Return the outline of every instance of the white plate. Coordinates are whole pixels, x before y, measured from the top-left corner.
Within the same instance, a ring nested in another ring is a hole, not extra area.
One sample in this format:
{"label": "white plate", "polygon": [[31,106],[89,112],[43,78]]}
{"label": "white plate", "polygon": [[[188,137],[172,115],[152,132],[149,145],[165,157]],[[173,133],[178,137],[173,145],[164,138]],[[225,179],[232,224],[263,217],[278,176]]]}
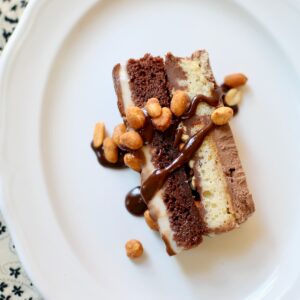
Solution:
{"label": "white plate", "polygon": [[[1,151],[0,158],[2,198],[1,206],[21,258],[34,282],[47,299],[231,299],[299,299],[300,242],[299,159],[300,147],[299,124],[300,112],[299,89],[300,62],[299,57],[300,15],[299,2],[293,1],[178,1],[153,1],[39,0],[32,0],[2,58],[0,90]],[[241,157],[256,204],[257,211],[253,217],[238,230],[212,239],[206,239],[201,247],[171,258],[166,255],[163,244],[157,236],[146,227],[143,220],[129,215],[124,208],[124,194],[138,182],[138,176],[129,171],[116,172],[99,167],[89,145],[94,123],[99,119],[104,121],[110,130],[119,120],[111,76],[112,65],[129,57],[138,57],[147,52],[162,54],[170,50],[178,55],[188,55],[199,47],[209,50],[213,68],[219,83],[225,74],[235,71],[245,72],[249,77],[249,86],[239,114],[232,123]],[[139,262],[132,262],[126,258],[123,247],[126,240],[132,238],[141,239],[146,250],[146,256]]]}

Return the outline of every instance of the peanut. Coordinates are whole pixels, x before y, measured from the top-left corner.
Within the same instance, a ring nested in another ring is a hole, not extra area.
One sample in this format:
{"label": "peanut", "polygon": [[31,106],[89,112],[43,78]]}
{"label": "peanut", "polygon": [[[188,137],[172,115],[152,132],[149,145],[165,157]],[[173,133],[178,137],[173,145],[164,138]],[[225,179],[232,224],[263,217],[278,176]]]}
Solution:
{"label": "peanut", "polygon": [[114,129],[112,137],[114,141],[117,145],[120,145],[120,136],[124,133],[126,132],[126,126],[122,123],[118,125],[114,128]]}
{"label": "peanut", "polygon": [[126,243],[125,247],[127,255],[129,258],[134,259],[140,257],[143,253],[143,247],[140,241],[136,240],[130,240]]}
{"label": "peanut", "polygon": [[126,153],[124,156],[124,161],[125,165],[134,170],[134,171],[141,172],[141,169],[144,161],[143,160],[143,154],[141,153]]}
{"label": "peanut", "polygon": [[232,89],[230,89],[225,96],[225,103],[230,106],[234,106],[239,104],[240,103],[242,98],[242,92],[234,88]]}
{"label": "peanut", "polygon": [[235,88],[243,85],[246,84],[246,83],[248,79],[244,74],[240,73],[235,73],[233,74],[232,74],[225,76],[224,81],[225,84],[230,87]]}
{"label": "peanut", "polygon": [[177,90],[174,94],[172,98],[170,107],[172,112],[178,117],[182,115],[185,112],[189,102],[189,97],[187,93],[183,91],[179,90]]}
{"label": "peanut", "polygon": [[126,118],[129,125],[131,127],[134,129],[139,129],[143,127],[145,123],[146,119],[146,118],[143,111],[138,107],[136,106],[132,106],[134,107],[129,107],[126,112]]}
{"label": "peanut", "polygon": [[93,145],[95,148],[99,148],[102,144],[105,136],[105,126],[103,122],[97,122],[94,129],[93,141]]}
{"label": "peanut", "polygon": [[164,107],[163,106],[161,115],[159,117],[155,118],[152,119],[152,123],[156,129],[161,130],[159,131],[164,131],[169,128],[170,124],[171,126],[172,117],[172,113],[170,109],[166,107]]}
{"label": "peanut", "polygon": [[149,98],[145,106],[147,112],[150,117],[155,118],[160,116],[162,111],[162,109],[158,99],[156,98]]}
{"label": "peanut", "polygon": [[220,107],[216,109],[212,112],[211,119],[212,120],[214,124],[218,125],[222,125],[226,124],[230,120],[233,115],[233,111],[232,108],[228,107]]}
{"label": "peanut", "polygon": [[143,142],[142,138],[139,133],[138,133],[135,131],[128,131],[120,136],[120,145],[132,150],[137,150],[143,146]]}
{"label": "peanut", "polygon": [[144,213],[144,217],[147,224],[150,228],[151,229],[155,231],[158,231],[158,226],[157,224],[153,219],[150,214],[149,210],[146,210]]}
{"label": "peanut", "polygon": [[108,161],[112,163],[116,163],[118,160],[118,150],[117,146],[111,137],[106,137],[103,142],[103,145],[104,155],[107,161]]}

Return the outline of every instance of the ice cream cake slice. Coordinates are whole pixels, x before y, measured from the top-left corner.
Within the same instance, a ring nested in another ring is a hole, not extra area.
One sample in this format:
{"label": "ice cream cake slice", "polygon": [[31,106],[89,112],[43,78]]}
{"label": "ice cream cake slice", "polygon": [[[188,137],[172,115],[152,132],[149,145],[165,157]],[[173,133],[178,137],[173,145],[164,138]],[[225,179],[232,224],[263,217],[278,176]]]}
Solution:
{"label": "ice cream cake slice", "polygon": [[[170,255],[177,254],[182,250],[197,246],[202,240],[202,235],[204,230],[202,218],[194,202],[194,198],[188,180],[185,168],[181,167],[170,175],[163,186],[148,203],[148,208],[153,219],[157,221],[160,233]],[[126,120],[126,110],[132,106],[144,107],[148,99],[155,97],[159,100],[161,106],[169,108],[171,99],[169,94],[167,78],[165,71],[164,59],[157,57],[153,57],[147,54],[142,58],[137,60],[131,59],[124,65],[119,64],[114,67],[113,76],[116,93],[118,97],[118,106],[122,117]],[[151,141],[142,148],[145,158],[145,163],[141,172],[141,183],[150,176],[155,169],[164,167],[171,163],[178,155],[179,151],[174,145],[174,141],[177,125],[175,124],[170,126],[167,130],[163,132],[155,130]]]}
{"label": "ice cream cake slice", "polygon": [[[247,219],[254,212],[254,204],[246,182],[246,178],[239,158],[238,153],[229,124],[226,124],[222,126],[218,126],[207,135],[202,144],[189,164],[193,171],[192,186],[200,195],[201,203],[204,207],[203,214],[206,229],[206,233],[218,233],[228,231],[236,227]],[[184,58],[174,57],[171,53],[167,54],[165,63],[170,93],[172,95],[175,91],[180,90],[186,91],[191,99],[198,95],[213,96],[213,93],[217,86],[213,77],[209,62],[207,51],[197,51],[189,58]],[[215,108],[205,103],[200,103],[197,108],[196,114],[189,119],[182,122],[178,125],[183,129],[183,140],[186,141],[204,126],[206,117],[211,115]]]}
{"label": "ice cream cake slice", "polygon": [[[135,201],[138,214],[148,207],[147,216],[153,220],[152,228],[157,228],[166,245],[167,252],[172,255],[199,245],[203,235],[228,231],[243,223],[254,210],[253,200],[248,188],[231,130],[228,123],[234,109],[224,106],[224,100],[230,93],[226,94],[230,85],[219,87],[214,78],[206,51],[202,50],[194,52],[191,57],[176,57],[169,52],[164,58],[147,55],[140,59],[130,59],[124,64],[117,64],[112,71],[115,90],[118,100],[118,107],[124,123],[117,126],[112,137],[104,137],[104,126],[99,123],[92,147],[96,153],[99,162],[105,167],[124,167],[124,164],[141,173],[141,194],[129,195]],[[243,84],[245,77],[241,76],[230,77],[233,87]],[[235,102],[232,96],[231,103]],[[231,90],[233,97],[235,91]]]}

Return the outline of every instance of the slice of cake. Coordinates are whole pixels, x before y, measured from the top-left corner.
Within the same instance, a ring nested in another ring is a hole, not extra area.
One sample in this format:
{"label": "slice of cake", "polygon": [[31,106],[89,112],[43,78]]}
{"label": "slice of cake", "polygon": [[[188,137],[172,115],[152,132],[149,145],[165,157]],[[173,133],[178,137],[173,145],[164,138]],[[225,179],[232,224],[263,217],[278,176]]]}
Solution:
{"label": "slice of cake", "polygon": [[[204,229],[204,223],[194,202],[194,198],[188,180],[185,168],[181,167],[170,175],[163,186],[147,204],[152,217],[158,224],[160,233],[170,255],[178,253],[184,249],[188,249],[197,245],[201,242]],[[131,59],[124,65],[117,64],[114,68],[113,75],[116,93],[118,97],[118,106],[121,114],[125,121],[126,111],[129,107],[136,106],[143,108],[146,104],[148,99],[155,97],[159,100],[161,106],[169,107],[171,102],[164,62],[162,58],[145,55],[142,59],[136,60]],[[145,181],[156,168],[163,168],[172,162],[179,154],[178,148],[174,147],[174,141],[177,124],[170,126],[167,130],[163,132],[155,130],[151,141],[142,148],[146,160],[141,172],[141,182]]]}
{"label": "slice of cake", "polygon": [[[141,165],[141,194],[148,207],[151,216],[157,223],[159,231],[165,243],[169,254],[173,255],[196,246],[201,243],[203,235],[231,230],[246,220],[254,210],[254,206],[251,195],[248,190],[245,177],[230,128],[227,122],[230,116],[218,115],[222,112],[230,113],[232,109],[223,107],[224,90],[217,86],[210,67],[207,51],[197,51],[189,58],[178,58],[169,53],[164,59],[147,54],[141,59],[129,59],[125,65],[116,65],[113,70],[114,85],[118,100],[118,107],[127,128],[119,140],[115,139],[116,144],[129,155],[123,159],[143,157]],[[159,116],[151,115],[150,104],[157,105],[159,109]],[[114,144],[108,140],[107,144]],[[221,122],[216,120],[218,116]]]}
{"label": "slice of cake", "polygon": [[[246,178],[242,168],[238,153],[230,127],[228,124],[217,127],[209,133],[189,164],[193,171],[192,186],[200,195],[201,202],[204,207],[204,220],[207,233],[217,233],[231,230],[246,220],[249,215],[254,211],[254,203],[247,187]],[[197,51],[189,58],[181,58],[175,57],[170,53],[166,55],[166,71],[171,95],[178,90],[182,90],[186,91],[191,99],[198,95],[213,96],[213,93],[217,86],[214,79],[209,63],[207,51]],[[205,125],[205,118],[213,112],[215,108],[205,103],[199,104],[195,115],[189,119],[184,121],[179,125],[183,130],[183,139],[187,140]]]}

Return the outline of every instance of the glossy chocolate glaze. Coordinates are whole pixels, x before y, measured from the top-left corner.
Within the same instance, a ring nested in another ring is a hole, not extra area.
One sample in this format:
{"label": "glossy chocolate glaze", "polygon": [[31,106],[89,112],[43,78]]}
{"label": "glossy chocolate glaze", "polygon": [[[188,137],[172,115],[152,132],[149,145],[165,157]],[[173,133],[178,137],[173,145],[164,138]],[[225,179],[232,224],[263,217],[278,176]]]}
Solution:
{"label": "glossy chocolate glaze", "polygon": [[93,141],[91,144],[92,151],[93,150],[96,155],[98,161],[100,165],[107,168],[120,169],[127,168],[127,167],[124,163],[124,156],[126,152],[121,150],[119,150],[118,160],[116,163],[112,163],[107,160],[104,155],[103,147],[101,145],[99,148],[95,148],[93,145]]}
{"label": "glossy chocolate glaze", "polygon": [[181,138],[183,134],[183,128],[178,128],[176,131],[176,133],[174,143],[174,147],[180,146],[179,145],[181,142]]}
{"label": "glossy chocolate glaze", "polygon": [[238,105],[230,106],[229,106],[225,104],[224,105],[229,107],[232,108],[234,115],[234,116],[238,113],[239,109]]}
{"label": "glossy chocolate glaze", "polygon": [[153,138],[155,128],[154,127],[152,124],[151,118],[148,115],[145,109],[143,109],[144,115],[145,113],[146,119],[145,124],[143,128],[139,130],[139,132],[143,140],[145,145],[150,144]]}
{"label": "glossy chocolate glaze", "polygon": [[185,114],[181,116],[181,120],[186,120],[190,118],[195,115],[198,105],[203,102],[206,103],[211,106],[215,106],[215,107],[221,104],[223,104],[223,96],[225,95],[222,87],[219,87],[214,90],[214,96],[210,97],[205,96],[200,94],[201,95],[196,95],[192,100],[190,106],[188,110]]}
{"label": "glossy chocolate glaze", "polygon": [[125,201],[125,205],[128,211],[129,212],[134,215],[137,216],[142,216],[147,209],[147,206],[144,201],[141,195],[140,191],[140,187],[139,186],[134,188],[130,191],[128,193],[126,196]]}
{"label": "glossy chocolate glaze", "polygon": [[[194,155],[201,145],[205,137],[209,132],[215,126],[209,118],[209,120],[205,127],[190,138],[186,143],[184,147],[178,157],[169,165],[166,168],[154,170],[152,174],[146,179],[142,185],[141,189],[141,193],[144,200],[147,204],[152,199],[155,194],[163,185],[167,178],[172,172],[181,167],[188,162]],[[218,106],[223,104],[223,98],[227,91],[227,87],[222,85],[221,87],[217,87],[213,92],[213,96],[209,97],[202,95],[197,95],[193,98],[190,106],[187,112],[178,119],[179,123],[182,120],[186,120],[190,118],[195,115],[198,105],[203,102],[211,106]],[[176,134],[175,139],[174,146],[177,146],[180,142],[182,131],[179,129]]]}
{"label": "glossy chocolate glaze", "polygon": [[[146,179],[141,187],[137,187],[133,189],[126,195],[125,204],[128,211],[132,214],[137,216],[141,216],[147,208],[146,204],[152,199],[155,194],[163,185],[168,176],[177,169],[188,163],[202,143],[205,137],[214,126],[210,119],[209,120],[205,127],[189,139],[179,155],[173,162],[163,169],[157,169]],[[203,102],[211,106],[215,106],[224,105],[224,96],[228,90],[228,86],[222,85],[221,87],[217,87],[213,92],[214,96],[210,97],[202,95],[196,95],[192,100],[189,108],[185,114],[173,121],[176,123],[190,118],[195,115],[198,105]],[[97,157],[99,163],[104,167],[118,169],[126,168],[123,158],[127,150],[125,149],[119,151],[119,155],[117,163],[111,163],[105,159],[102,147],[98,148],[93,147],[93,142],[91,146]],[[146,119],[145,126],[139,130],[145,144],[151,143],[155,129],[149,116],[145,110]],[[180,143],[183,132],[183,128],[179,128],[176,133],[174,143],[174,147],[177,147]],[[236,114],[238,107],[232,107]]]}
{"label": "glossy chocolate glaze", "polygon": [[145,202],[148,203],[152,199],[155,194],[163,185],[165,181],[170,174],[177,169],[181,167],[191,159],[197,150],[201,145],[205,137],[214,126],[214,125],[210,119],[207,125],[188,140],[178,157],[170,164],[166,168],[158,169],[154,170],[152,174],[146,179],[142,185],[141,190],[141,194]]}
{"label": "glossy chocolate glaze", "polygon": [[190,118],[195,115],[198,105],[202,102],[207,103],[208,105],[215,106],[216,106],[220,103],[219,98],[213,97],[207,97],[203,95],[197,95],[192,99],[191,104],[188,110],[185,114],[181,116],[181,120],[186,120]]}

